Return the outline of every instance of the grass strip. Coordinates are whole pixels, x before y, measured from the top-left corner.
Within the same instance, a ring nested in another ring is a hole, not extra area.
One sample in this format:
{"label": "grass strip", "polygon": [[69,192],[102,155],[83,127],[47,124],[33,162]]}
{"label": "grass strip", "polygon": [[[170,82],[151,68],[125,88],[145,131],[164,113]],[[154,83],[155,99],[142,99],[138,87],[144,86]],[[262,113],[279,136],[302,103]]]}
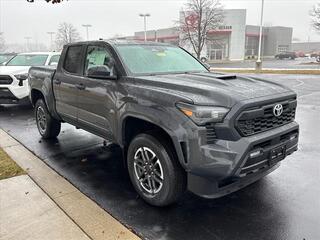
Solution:
{"label": "grass strip", "polygon": [[9,156],[5,153],[3,149],[0,148],[0,180],[1,180],[17,176],[21,175],[26,174]]}

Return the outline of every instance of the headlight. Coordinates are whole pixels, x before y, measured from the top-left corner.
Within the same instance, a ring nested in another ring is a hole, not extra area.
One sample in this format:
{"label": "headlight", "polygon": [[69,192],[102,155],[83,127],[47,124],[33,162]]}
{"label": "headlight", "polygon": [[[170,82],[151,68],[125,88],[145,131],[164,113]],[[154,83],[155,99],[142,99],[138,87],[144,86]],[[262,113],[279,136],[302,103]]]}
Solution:
{"label": "headlight", "polygon": [[230,109],[222,107],[208,106],[202,106],[192,105],[184,103],[178,103],[177,106],[185,115],[189,117],[192,121],[198,125],[203,125],[210,122],[215,123],[223,122],[224,119]]}
{"label": "headlight", "polygon": [[26,74],[21,74],[15,75],[15,78],[19,80],[19,84],[17,85],[22,86],[23,86],[23,81],[27,80],[28,78],[28,73],[24,73]]}
{"label": "headlight", "polygon": [[24,73],[26,74],[21,74],[15,75],[15,79],[16,77],[19,81],[23,81],[27,79],[28,79],[28,73]]}

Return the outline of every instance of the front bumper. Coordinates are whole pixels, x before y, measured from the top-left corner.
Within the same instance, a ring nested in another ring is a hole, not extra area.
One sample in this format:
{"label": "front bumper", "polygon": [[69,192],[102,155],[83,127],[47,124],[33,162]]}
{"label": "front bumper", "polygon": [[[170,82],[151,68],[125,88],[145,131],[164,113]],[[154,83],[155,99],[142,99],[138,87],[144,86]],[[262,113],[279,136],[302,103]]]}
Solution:
{"label": "front bumper", "polygon": [[[283,126],[249,137],[241,137],[238,141],[216,140],[214,144],[201,145],[201,139],[197,143],[189,144],[190,152],[188,166],[188,189],[192,192],[203,197],[212,198],[220,197],[242,188],[256,181],[276,169],[284,158],[297,150],[298,146],[299,130],[299,126],[296,122],[292,122]],[[284,153],[278,158],[273,159],[274,149],[283,149]]]}
{"label": "front bumper", "polygon": [[0,104],[12,104],[24,102],[28,102],[28,98],[30,89],[29,90],[28,80],[23,81],[22,84],[13,75],[2,75],[2,77],[6,77],[5,81],[6,80],[10,82],[7,83],[2,81],[0,81]]}
{"label": "front bumper", "polygon": [[28,80],[22,81],[22,82],[17,79],[13,74],[8,74],[10,75],[0,75],[0,88],[1,90],[5,90],[5,89],[9,90],[12,95],[17,99],[22,99],[26,97],[28,97],[30,89],[29,87]]}
{"label": "front bumper", "polygon": [[0,104],[11,104],[24,103],[28,103],[29,101],[28,96],[21,98],[16,97],[10,90],[11,89],[7,88],[0,87]]}

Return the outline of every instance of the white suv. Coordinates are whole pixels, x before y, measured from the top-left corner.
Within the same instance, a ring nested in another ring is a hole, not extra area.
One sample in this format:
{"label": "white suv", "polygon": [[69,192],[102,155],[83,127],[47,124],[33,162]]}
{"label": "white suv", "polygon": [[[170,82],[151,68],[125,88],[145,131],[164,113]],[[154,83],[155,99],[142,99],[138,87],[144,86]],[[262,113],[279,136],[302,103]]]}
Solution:
{"label": "white suv", "polygon": [[29,91],[28,78],[28,72],[30,67],[35,66],[42,66],[49,65],[53,66],[57,65],[61,53],[55,52],[39,52],[37,53],[23,53],[17,55],[7,62],[4,66],[0,66],[0,104],[8,104],[13,103],[28,102]]}

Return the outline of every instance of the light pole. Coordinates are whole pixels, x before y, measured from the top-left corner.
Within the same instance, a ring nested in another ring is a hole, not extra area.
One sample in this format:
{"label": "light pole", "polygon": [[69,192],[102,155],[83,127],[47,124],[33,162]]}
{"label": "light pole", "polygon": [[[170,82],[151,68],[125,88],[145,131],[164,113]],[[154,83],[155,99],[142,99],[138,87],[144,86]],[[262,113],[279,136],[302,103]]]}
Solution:
{"label": "light pole", "polygon": [[53,35],[56,33],[54,32],[48,32],[46,33],[50,35],[50,49],[53,50]]}
{"label": "light pole", "polygon": [[27,47],[26,45],[27,51],[30,51],[29,47],[29,43],[30,39],[31,39],[33,38],[27,36],[23,38],[26,40]]}
{"label": "light pole", "polygon": [[144,40],[146,43],[147,39],[147,17],[148,17],[152,16],[148,13],[144,14],[139,14],[139,16],[144,18]]}
{"label": "light pole", "polygon": [[256,70],[261,70],[262,68],[262,62],[261,58],[262,48],[262,41],[263,27],[263,23],[264,7],[264,0],[262,0],[261,7],[261,15],[260,26],[259,43],[258,55],[258,59],[256,63]]}
{"label": "light pole", "polygon": [[85,29],[86,27],[86,32],[87,40],[89,40],[89,28],[93,26],[89,24],[84,24],[82,25]]}

